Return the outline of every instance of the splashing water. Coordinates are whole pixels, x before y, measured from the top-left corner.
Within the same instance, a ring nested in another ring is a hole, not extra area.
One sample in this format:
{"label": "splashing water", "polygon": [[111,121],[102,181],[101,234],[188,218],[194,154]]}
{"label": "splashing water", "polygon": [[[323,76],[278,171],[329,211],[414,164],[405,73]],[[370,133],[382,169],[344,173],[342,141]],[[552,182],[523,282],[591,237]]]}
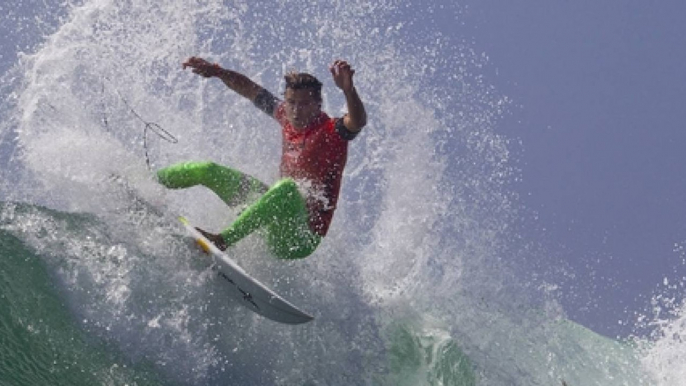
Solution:
{"label": "splashing water", "polygon": [[[469,45],[443,33],[412,5],[397,1],[263,1],[194,1],[176,2],[91,0],[60,8],[66,16],[42,45],[5,75],[1,149],[8,149],[0,190],[7,199],[2,208],[2,229],[21,237],[44,261],[81,330],[112,344],[133,363],[148,362],[173,384],[409,384],[553,385],[647,385],[631,346],[602,338],[534,302],[501,259],[508,251],[517,200],[506,188],[513,176],[507,139],[494,133],[493,126],[510,102],[490,87],[478,73],[487,60]],[[189,56],[201,56],[243,73],[274,92],[283,90],[282,74],[291,69],[310,72],[324,81],[324,109],[334,116],[346,111],[342,96],[327,75],[329,63],[338,58],[348,59],[356,70],[355,81],[369,112],[369,125],[351,145],[341,201],[329,235],[315,255],[301,262],[274,261],[265,252],[260,239],[251,235],[231,252],[249,272],[317,316],[314,323],[296,327],[277,325],[241,309],[222,296],[223,287],[182,236],[172,217],[181,212],[210,228],[220,229],[236,215],[204,188],[168,192],[154,182],[153,170],[180,160],[215,160],[271,182],[275,181],[281,141],[277,125],[216,80],[205,80],[181,69],[180,63]],[[460,15],[461,7],[453,5],[428,9]],[[55,209],[13,204],[9,201],[27,202]]]}

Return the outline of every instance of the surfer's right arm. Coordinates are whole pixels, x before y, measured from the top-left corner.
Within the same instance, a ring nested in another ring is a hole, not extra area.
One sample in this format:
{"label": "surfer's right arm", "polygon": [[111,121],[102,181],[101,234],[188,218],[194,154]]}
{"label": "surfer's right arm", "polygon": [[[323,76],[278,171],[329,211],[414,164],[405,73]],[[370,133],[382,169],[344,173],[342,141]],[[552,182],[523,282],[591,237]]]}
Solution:
{"label": "surfer's right arm", "polygon": [[183,68],[192,67],[192,72],[207,78],[216,77],[222,80],[225,85],[240,95],[246,98],[267,114],[273,115],[274,108],[278,101],[270,92],[244,75],[234,71],[223,68],[217,64],[209,62],[201,58],[196,57],[192,57],[183,62]]}

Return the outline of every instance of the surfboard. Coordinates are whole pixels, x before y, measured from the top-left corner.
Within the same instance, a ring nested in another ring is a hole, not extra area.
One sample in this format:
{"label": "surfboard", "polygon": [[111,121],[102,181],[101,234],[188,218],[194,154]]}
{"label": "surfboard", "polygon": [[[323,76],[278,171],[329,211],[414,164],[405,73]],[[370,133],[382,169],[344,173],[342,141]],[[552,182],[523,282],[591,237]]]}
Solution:
{"label": "surfboard", "polygon": [[287,324],[302,324],[315,319],[310,315],[304,312],[252,277],[227,255],[219,249],[190,224],[188,220],[183,217],[178,217],[189,235],[194,238],[201,248],[213,258],[213,269],[217,270],[218,276],[228,284],[229,294],[237,300],[242,305],[256,313],[274,321]]}

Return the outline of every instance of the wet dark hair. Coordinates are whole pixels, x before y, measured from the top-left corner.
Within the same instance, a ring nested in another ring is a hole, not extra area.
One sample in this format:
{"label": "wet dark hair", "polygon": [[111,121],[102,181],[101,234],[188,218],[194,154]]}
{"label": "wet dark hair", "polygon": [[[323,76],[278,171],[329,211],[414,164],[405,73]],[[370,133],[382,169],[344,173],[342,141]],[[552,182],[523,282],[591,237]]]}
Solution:
{"label": "wet dark hair", "polygon": [[284,77],[286,84],[285,88],[288,89],[298,90],[303,89],[311,90],[312,96],[316,99],[320,101],[322,100],[321,94],[322,84],[317,78],[312,75],[305,73],[301,73],[293,71],[286,74]]}

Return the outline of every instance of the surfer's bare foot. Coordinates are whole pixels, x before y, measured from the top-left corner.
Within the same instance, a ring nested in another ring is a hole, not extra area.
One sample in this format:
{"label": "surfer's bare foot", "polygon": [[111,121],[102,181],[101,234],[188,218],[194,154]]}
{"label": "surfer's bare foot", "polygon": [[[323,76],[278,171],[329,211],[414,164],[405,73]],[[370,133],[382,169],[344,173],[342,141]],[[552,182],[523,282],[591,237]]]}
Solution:
{"label": "surfer's bare foot", "polygon": [[222,251],[225,251],[228,247],[224,239],[221,235],[208,232],[200,228],[196,227],[195,229],[214,244],[215,244],[216,247]]}

